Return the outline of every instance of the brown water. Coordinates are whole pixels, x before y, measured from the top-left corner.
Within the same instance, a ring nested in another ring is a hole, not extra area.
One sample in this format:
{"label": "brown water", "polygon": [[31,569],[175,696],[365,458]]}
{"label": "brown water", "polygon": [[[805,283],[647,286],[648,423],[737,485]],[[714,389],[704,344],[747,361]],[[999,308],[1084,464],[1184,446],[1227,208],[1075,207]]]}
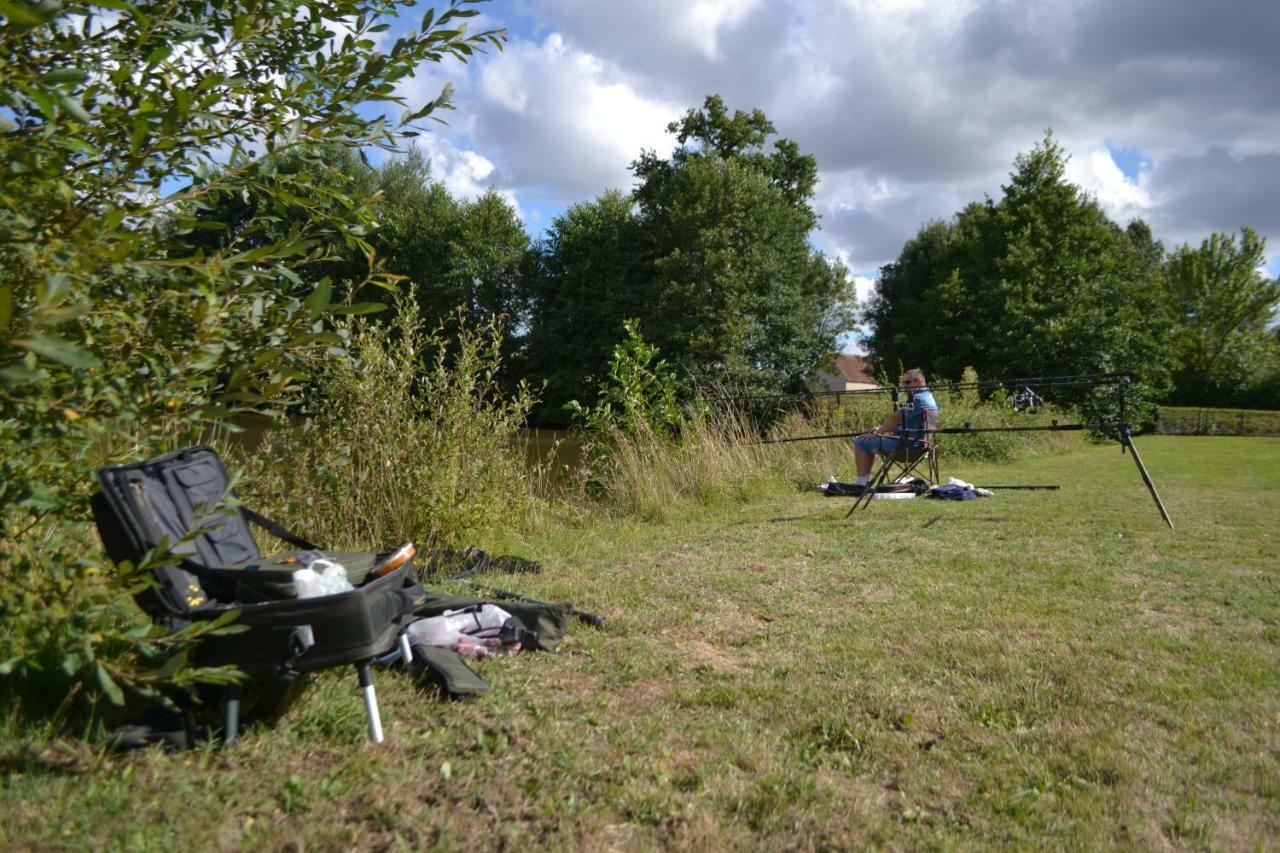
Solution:
{"label": "brown water", "polygon": [[530,465],[544,464],[549,460],[553,462],[555,470],[560,470],[564,467],[575,468],[581,464],[581,441],[567,429],[528,428],[520,430],[514,440],[524,443],[526,458]]}

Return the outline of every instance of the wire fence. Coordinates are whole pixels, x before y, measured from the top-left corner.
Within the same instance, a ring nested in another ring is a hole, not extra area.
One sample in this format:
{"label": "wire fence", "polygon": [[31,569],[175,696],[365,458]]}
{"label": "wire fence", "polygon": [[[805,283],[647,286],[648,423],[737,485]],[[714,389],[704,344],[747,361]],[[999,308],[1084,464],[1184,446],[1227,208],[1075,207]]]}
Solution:
{"label": "wire fence", "polygon": [[1280,436],[1280,411],[1161,406],[1155,430],[1158,434],[1177,435],[1227,436]]}

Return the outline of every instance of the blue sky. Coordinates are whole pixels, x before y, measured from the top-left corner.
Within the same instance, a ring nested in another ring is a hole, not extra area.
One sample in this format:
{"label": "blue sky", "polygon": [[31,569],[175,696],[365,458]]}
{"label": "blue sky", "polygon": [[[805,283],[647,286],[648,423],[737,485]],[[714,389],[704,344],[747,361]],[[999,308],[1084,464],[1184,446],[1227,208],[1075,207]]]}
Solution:
{"label": "blue sky", "polygon": [[643,149],[670,150],[665,125],[716,92],[733,108],[759,108],[819,164],[817,246],[847,263],[865,298],[879,269],[926,220],[949,217],[970,201],[998,196],[1017,152],[1029,150],[1049,127],[1070,155],[1068,177],[1095,196],[1118,223],[1142,216],[1169,248],[1249,225],[1269,239],[1272,276],[1280,269],[1280,60],[1273,36],[1280,31],[1280,3],[1257,0],[1125,0],[595,0],[494,0],[471,25],[506,27],[510,38],[504,51],[425,69],[403,92],[416,103],[434,95],[446,80],[454,84],[456,110],[419,141],[438,176],[456,193],[470,196],[492,186],[515,202],[531,234],[537,235],[567,205],[631,183],[627,166]]}

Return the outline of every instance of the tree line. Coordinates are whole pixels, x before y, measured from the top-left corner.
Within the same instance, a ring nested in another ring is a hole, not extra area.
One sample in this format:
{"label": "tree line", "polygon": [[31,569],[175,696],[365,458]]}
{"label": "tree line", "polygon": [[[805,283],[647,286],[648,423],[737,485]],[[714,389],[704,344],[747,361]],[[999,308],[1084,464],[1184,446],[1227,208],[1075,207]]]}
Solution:
{"label": "tree line", "polygon": [[1066,156],[1050,132],[1029,152],[1018,156],[1000,198],[971,203],[948,221],[927,222],[905,246],[897,259],[880,270],[877,291],[862,315],[871,330],[867,348],[877,363],[919,365],[942,377],[957,377],[967,365],[990,378],[1132,371],[1146,387],[1149,399],[1212,405],[1280,407],[1280,337],[1271,325],[1280,300],[1280,282],[1264,275],[1265,243],[1250,227],[1241,228],[1239,237],[1215,232],[1198,247],[1184,245],[1168,253],[1141,219],[1121,227],[1109,219],[1096,200],[1064,178]]}
{"label": "tree line", "polygon": [[[376,212],[365,239],[311,267],[308,275],[350,284],[370,275],[370,248],[378,268],[412,290],[425,318],[442,323],[459,312],[472,321],[504,323],[505,380],[540,388],[539,421],[566,422],[570,400],[591,404],[627,321],[670,362],[688,386],[713,384],[740,394],[798,391],[854,319],[848,270],[809,245],[819,219],[811,207],[818,164],[788,139],[774,139],[775,128],[760,110],[731,112],[717,95],[668,126],[678,145],[670,158],[643,151],[631,165],[636,187],[570,206],[538,240],[528,237],[512,204],[492,188],[473,200],[455,198],[432,176],[429,162],[414,148],[374,169],[349,148],[294,153],[263,165],[276,175],[303,172],[311,184],[331,186],[333,205],[358,196]],[[1280,366],[1275,330],[1267,328],[1280,298],[1280,284],[1264,276],[1265,242],[1249,227],[1168,252],[1141,219],[1122,227],[1111,221],[1095,199],[1065,179],[1066,155],[1050,133],[1029,152],[1019,155],[1000,198],[971,203],[948,221],[928,222],[879,273],[875,295],[861,313],[873,362],[891,375],[904,365],[923,367],[938,378],[959,378],[968,366],[989,377],[1036,376],[1130,370],[1141,380],[1148,399],[1239,406],[1280,406]],[[245,244],[241,223],[260,220],[265,212],[243,195],[226,196],[199,216],[230,228],[200,233],[209,252]],[[307,223],[278,218],[257,239],[275,240]],[[365,284],[355,302],[378,298]],[[291,215],[313,219],[313,209]]]}
{"label": "tree line", "polygon": [[[327,187],[313,208],[274,214],[272,197],[224,193],[197,214],[212,227],[182,238],[182,254],[197,247],[209,253],[274,241],[356,198],[372,210],[377,224],[303,273],[313,282],[327,281],[361,305],[378,298],[376,288],[352,285],[370,274],[370,248],[378,269],[412,292],[425,318],[445,323],[458,314],[473,322],[504,324],[506,381],[525,380],[540,391],[539,420],[567,423],[569,401],[593,402],[615,346],[624,341],[627,320],[677,368],[684,385],[716,385],[744,393],[798,390],[854,318],[848,270],[809,245],[818,218],[809,205],[817,182],[815,161],[788,139],[775,139],[775,128],[761,111],[732,111],[715,95],[668,127],[679,145],[668,159],[643,150],[631,165],[637,183],[631,193],[609,189],[597,198],[570,206],[538,240],[528,237],[511,202],[492,188],[474,199],[455,198],[431,174],[430,164],[415,147],[375,168],[348,147],[294,152],[261,164],[265,183],[286,180]],[[246,224],[255,222],[259,236],[246,242]]]}

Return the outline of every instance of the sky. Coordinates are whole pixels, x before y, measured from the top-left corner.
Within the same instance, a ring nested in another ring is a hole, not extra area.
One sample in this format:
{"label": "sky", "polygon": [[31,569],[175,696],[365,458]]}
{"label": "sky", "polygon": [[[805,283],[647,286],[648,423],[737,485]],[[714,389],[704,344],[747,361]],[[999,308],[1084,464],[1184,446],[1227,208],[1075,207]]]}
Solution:
{"label": "sky", "polygon": [[999,196],[1017,154],[1031,149],[1049,128],[1070,156],[1067,177],[1093,195],[1119,225],[1143,217],[1168,249],[1250,225],[1268,240],[1270,276],[1280,271],[1280,2],[1272,0],[612,0],[493,0],[469,28],[503,27],[509,36],[505,49],[460,62],[427,66],[401,91],[415,104],[435,96],[446,81],[455,85],[454,109],[416,141],[432,161],[433,173],[457,195],[472,196],[491,186],[513,201],[531,235],[538,237],[567,206],[634,183],[628,165],[645,149],[669,154],[674,141],[665,126],[716,92],[731,109],[762,109],[779,132],[817,159],[820,180],[814,206],[822,219],[812,242],[852,270],[861,298],[873,288],[875,275],[928,220],[949,218],[969,202]]}

